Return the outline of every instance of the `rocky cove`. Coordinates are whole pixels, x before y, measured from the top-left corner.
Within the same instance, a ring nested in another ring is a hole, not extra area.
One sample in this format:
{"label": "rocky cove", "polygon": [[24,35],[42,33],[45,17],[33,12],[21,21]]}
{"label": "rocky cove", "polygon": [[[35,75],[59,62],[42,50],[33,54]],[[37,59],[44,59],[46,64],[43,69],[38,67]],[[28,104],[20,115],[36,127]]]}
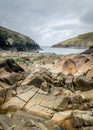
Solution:
{"label": "rocky cove", "polygon": [[19,129],[26,130],[93,130],[93,54],[87,53],[92,51],[87,51],[81,54],[71,54],[66,56],[62,55],[50,54],[46,53],[40,54],[41,53],[21,52],[16,52],[6,51],[8,52],[2,51],[0,53],[0,130],[21,130]]}

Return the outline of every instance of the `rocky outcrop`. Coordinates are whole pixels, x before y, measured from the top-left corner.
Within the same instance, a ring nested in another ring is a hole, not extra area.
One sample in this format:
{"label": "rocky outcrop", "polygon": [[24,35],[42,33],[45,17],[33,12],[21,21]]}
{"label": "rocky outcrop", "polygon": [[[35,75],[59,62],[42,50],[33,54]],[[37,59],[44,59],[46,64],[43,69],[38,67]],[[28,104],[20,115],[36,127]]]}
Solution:
{"label": "rocky outcrop", "polygon": [[80,48],[84,48],[89,47],[93,45],[93,32],[89,32],[91,33],[87,33],[79,35],[76,37],[66,40],[52,46],[53,47],[67,47],[65,48],[71,47]]}
{"label": "rocky outcrop", "polygon": [[25,51],[36,50],[40,49],[39,45],[33,40],[30,38],[26,36],[16,32],[10,30],[2,27],[0,25],[0,49],[4,50],[19,51]]}
{"label": "rocky outcrop", "polygon": [[23,72],[25,71],[19,66],[19,65],[15,63],[15,61],[11,59],[7,59],[7,60],[1,62],[0,65],[0,80],[7,83],[7,84],[12,85],[14,84],[21,79],[22,73]]}
{"label": "rocky outcrop", "polygon": [[[64,56],[48,56],[39,54],[35,54],[27,53],[24,57],[24,53],[19,53],[20,58],[20,62],[17,63],[13,60],[8,59],[0,63],[0,69],[2,73],[0,76],[1,79],[0,84],[0,105],[1,103],[0,110],[0,129],[5,130],[7,129],[12,130],[12,129],[17,130],[23,129],[24,130],[53,130],[92,130],[93,128],[93,77],[92,73],[93,69],[93,55],[87,55],[83,54]],[[17,79],[12,76],[12,72],[13,73],[17,74]],[[7,80],[4,80],[4,76],[6,76]],[[24,66],[23,70],[20,66]],[[9,79],[7,75],[11,75]],[[39,58],[42,57],[42,60]]]}
{"label": "rocky outcrop", "polygon": [[86,50],[82,53],[84,54],[93,54],[93,46],[90,47]]}
{"label": "rocky outcrop", "polygon": [[[16,95],[16,90],[15,92],[17,85],[17,83],[21,81],[23,79],[24,75],[24,70],[12,59],[9,59],[5,60],[1,62],[0,63],[0,104],[4,103],[5,101],[12,97]],[[15,86],[12,86],[13,85]]]}

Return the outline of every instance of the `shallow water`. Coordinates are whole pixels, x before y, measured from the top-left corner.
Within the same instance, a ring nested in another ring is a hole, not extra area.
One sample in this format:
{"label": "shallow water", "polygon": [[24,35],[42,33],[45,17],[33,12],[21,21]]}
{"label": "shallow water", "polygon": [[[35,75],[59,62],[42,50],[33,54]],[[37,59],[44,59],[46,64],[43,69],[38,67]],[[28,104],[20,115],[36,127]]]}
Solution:
{"label": "shallow water", "polygon": [[52,48],[49,46],[41,46],[41,47],[43,50],[38,51],[41,53],[50,53],[61,54],[66,55],[71,54],[84,52],[86,49],[82,49],[68,48]]}

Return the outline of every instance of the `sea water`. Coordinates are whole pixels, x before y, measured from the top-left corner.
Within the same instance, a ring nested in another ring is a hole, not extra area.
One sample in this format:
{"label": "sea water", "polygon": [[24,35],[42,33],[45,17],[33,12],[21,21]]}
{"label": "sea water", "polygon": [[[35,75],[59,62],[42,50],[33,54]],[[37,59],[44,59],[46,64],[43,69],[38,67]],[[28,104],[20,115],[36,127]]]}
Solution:
{"label": "sea water", "polygon": [[53,48],[49,46],[41,46],[42,50],[39,51],[39,53],[50,53],[61,54],[65,55],[79,53],[83,52],[87,49],[85,49],[71,48]]}

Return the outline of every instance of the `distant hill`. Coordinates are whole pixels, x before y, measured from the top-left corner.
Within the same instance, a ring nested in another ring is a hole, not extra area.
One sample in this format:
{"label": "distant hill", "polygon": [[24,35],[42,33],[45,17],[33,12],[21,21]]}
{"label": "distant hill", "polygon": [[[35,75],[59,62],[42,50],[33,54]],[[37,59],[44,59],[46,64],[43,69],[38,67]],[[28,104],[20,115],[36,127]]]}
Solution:
{"label": "distant hill", "polygon": [[3,50],[8,50],[21,51],[36,50],[40,49],[39,45],[33,40],[29,37],[19,33],[5,28],[0,26],[0,49]]}
{"label": "distant hill", "polygon": [[84,48],[88,47],[93,46],[93,32],[88,32],[90,33],[87,33],[79,35],[76,37],[66,40],[52,46],[53,47],[71,47]]}

